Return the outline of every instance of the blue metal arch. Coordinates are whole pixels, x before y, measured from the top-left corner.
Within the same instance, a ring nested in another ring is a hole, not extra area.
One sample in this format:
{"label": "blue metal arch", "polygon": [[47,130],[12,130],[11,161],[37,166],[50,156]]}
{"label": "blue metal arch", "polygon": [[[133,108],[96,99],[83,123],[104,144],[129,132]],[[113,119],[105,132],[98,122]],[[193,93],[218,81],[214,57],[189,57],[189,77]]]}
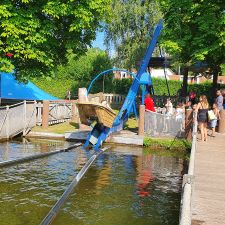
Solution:
{"label": "blue metal arch", "polygon": [[129,74],[133,77],[137,76],[136,75],[135,73],[127,71],[128,70],[117,68],[111,68],[111,69],[104,71],[99,74],[93,79],[88,88],[87,93],[89,94],[94,82],[101,76],[102,76],[113,71],[120,71],[125,72]]}

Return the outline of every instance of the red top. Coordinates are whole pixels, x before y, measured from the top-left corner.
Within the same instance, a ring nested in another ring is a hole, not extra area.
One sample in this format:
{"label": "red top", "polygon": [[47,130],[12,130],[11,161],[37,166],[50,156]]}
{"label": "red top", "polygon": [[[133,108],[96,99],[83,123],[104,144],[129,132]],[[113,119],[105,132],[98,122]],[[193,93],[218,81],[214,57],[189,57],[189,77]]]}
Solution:
{"label": "red top", "polygon": [[144,100],[145,105],[145,109],[148,110],[155,112],[154,103],[153,99],[150,97],[145,98],[145,102]]}

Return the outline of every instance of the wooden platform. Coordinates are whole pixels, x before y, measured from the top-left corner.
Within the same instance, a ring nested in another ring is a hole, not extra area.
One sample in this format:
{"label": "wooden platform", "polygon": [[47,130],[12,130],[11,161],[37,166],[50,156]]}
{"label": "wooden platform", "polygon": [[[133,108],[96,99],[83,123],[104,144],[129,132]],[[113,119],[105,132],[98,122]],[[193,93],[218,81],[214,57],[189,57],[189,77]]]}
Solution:
{"label": "wooden platform", "polygon": [[[143,136],[140,136],[133,132],[125,130],[122,130],[122,131],[111,134],[106,140],[106,142],[110,143],[114,143],[132,145],[137,145],[142,146],[143,144]],[[68,140],[83,140],[83,141],[87,139],[88,133],[91,131],[87,131],[77,130],[79,131],[71,132],[66,132],[65,135],[65,139]]]}
{"label": "wooden platform", "polygon": [[192,205],[192,225],[220,225],[225,224],[225,134],[217,134],[216,138],[210,137],[209,138],[208,142],[197,142],[197,148],[195,162],[195,170],[194,187]]}
{"label": "wooden platform", "polygon": [[136,145],[143,146],[143,142],[144,136],[140,136],[133,132],[126,130],[122,130],[122,131],[111,134],[106,140],[106,142],[110,143],[114,143],[130,145]]}

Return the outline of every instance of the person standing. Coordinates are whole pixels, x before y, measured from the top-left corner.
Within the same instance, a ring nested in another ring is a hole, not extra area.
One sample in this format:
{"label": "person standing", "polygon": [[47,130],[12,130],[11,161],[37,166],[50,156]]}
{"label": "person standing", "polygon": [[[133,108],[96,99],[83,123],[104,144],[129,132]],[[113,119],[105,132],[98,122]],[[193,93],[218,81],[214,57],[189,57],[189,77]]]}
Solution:
{"label": "person standing", "polygon": [[147,94],[145,100],[144,99],[145,109],[150,111],[155,112],[155,107],[154,102],[150,94]]}
{"label": "person standing", "polygon": [[207,98],[205,95],[201,95],[199,99],[200,100],[196,107],[196,111],[198,114],[197,120],[198,122],[201,134],[201,141],[207,141],[207,130],[208,114],[208,110],[209,106]]}
{"label": "person standing", "polygon": [[225,110],[225,89],[222,89],[221,93],[223,97],[223,107]]}
{"label": "person standing", "polygon": [[213,106],[213,114],[214,118],[211,120],[210,121],[210,127],[212,128],[212,132],[211,136],[214,137],[215,137],[215,129],[217,125],[217,121],[220,120],[220,115],[219,110],[216,103],[214,103]]}
{"label": "person standing", "polygon": [[222,94],[220,90],[217,90],[216,95],[217,93],[216,103],[217,105],[219,110],[222,110],[223,108],[223,98]]}
{"label": "person standing", "polygon": [[173,113],[173,106],[171,101],[170,98],[168,98],[166,104],[165,103],[166,113],[168,115],[172,115]]}
{"label": "person standing", "polygon": [[189,102],[190,100],[193,106],[196,102],[196,94],[192,89],[189,94]]}
{"label": "person standing", "polygon": [[69,89],[67,92],[66,98],[69,100],[71,99],[71,91]]}

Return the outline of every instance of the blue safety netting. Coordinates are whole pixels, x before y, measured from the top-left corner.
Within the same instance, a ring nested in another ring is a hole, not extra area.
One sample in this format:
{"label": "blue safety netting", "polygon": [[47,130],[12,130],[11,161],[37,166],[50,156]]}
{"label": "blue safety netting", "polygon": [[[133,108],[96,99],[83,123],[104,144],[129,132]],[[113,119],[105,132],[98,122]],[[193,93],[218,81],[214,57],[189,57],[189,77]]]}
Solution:
{"label": "blue safety netting", "polygon": [[22,82],[18,82],[15,78],[15,77],[12,73],[8,73],[0,72],[0,98],[5,99],[10,99],[29,100],[55,100],[59,99],[45,92],[39,88],[31,82],[29,82],[26,84]]}

